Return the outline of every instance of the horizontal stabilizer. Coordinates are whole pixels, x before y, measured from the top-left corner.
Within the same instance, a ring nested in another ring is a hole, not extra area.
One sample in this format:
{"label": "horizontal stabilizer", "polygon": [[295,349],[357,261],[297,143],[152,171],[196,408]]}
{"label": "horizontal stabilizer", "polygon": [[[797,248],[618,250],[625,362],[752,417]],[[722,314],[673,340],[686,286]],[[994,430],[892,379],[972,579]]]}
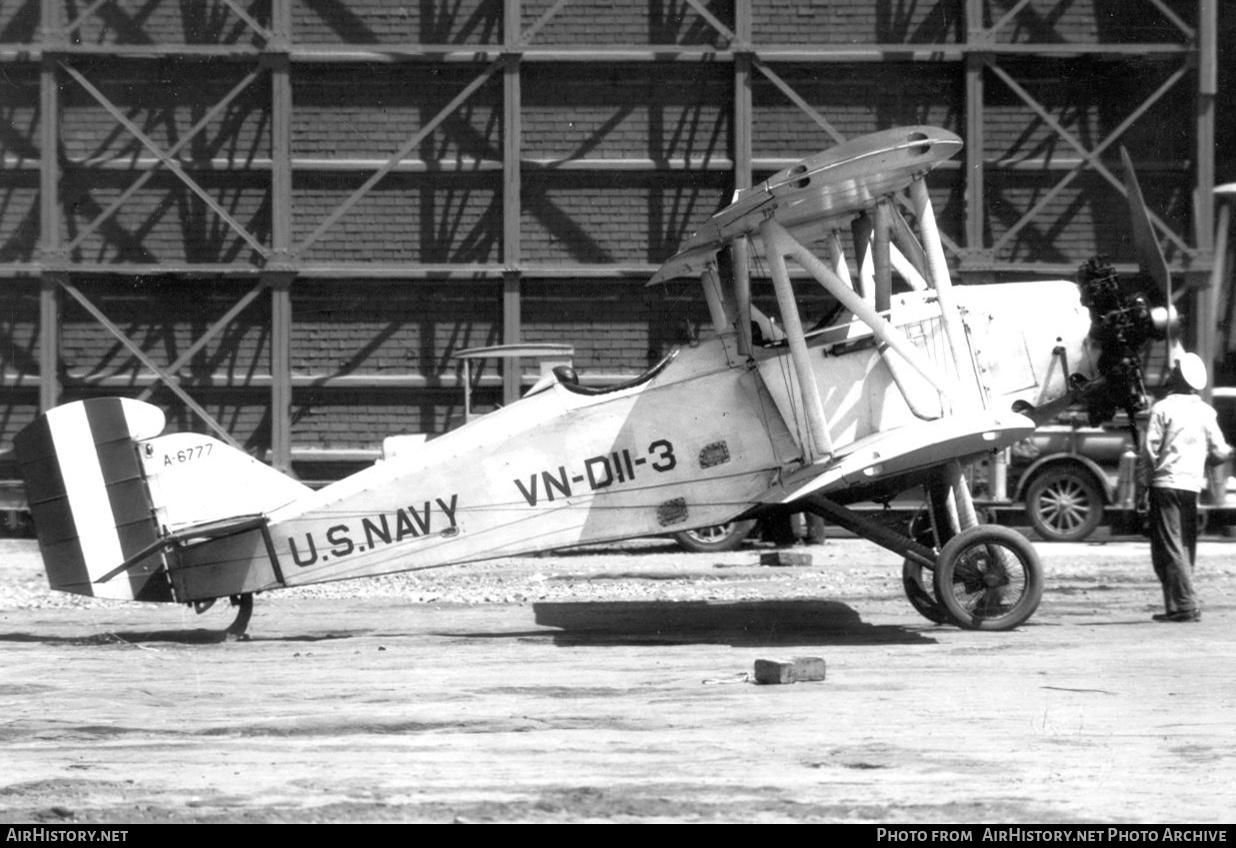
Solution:
{"label": "horizontal stabilizer", "polygon": [[99,584],[107,582],[130,569],[155,553],[183,545],[236,535],[247,531],[264,527],[268,521],[265,515],[240,516],[194,525],[163,536],[146,548],[133,555],[123,563],[95,580]]}

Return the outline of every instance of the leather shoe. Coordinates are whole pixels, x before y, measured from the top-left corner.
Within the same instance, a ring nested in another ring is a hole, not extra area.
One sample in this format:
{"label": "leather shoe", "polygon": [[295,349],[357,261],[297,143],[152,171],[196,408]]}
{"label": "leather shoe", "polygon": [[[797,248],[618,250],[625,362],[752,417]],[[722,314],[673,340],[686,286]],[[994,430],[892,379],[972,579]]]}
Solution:
{"label": "leather shoe", "polygon": [[1152,616],[1153,620],[1159,622],[1169,622],[1176,623],[1197,622],[1201,620],[1201,614],[1200,610],[1190,610],[1172,613],[1156,614]]}

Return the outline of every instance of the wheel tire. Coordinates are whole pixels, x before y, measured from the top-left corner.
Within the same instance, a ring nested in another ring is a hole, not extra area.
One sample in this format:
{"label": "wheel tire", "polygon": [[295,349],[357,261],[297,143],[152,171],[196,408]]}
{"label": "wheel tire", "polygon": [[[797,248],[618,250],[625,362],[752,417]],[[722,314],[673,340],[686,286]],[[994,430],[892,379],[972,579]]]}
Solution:
{"label": "wheel tire", "polygon": [[[902,578],[904,591],[912,607],[927,620],[937,624],[953,624],[953,620],[936,598],[933,583],[934,569],[907,558],[903,562]],[[907,525],[907,535],[916,542],[929,548],[935,548],[935,537],[928,506],[924,505],[913,514]]]}
{"label": "wheel tire", "polygon": [[1047,541],[1081,541],[1088,537],[1102,522],[1105,503],[1102,488],[1090,472],[1077,467],[1047,469],[1037,475],[1028,488],[1025,499],[1025,509],[1032,525],[1038,534]]}
{"label": "wheel tire", "polygon": [[1035,548],[1025,537],[1010,528],[994,525],[979,525],[961,532],[945,544],[939,555],[934,576],[935,597],[954,621],[966,629],[1000,631],[1016,628],[1025,622],[1036,610],[1041,600],[1043,589],[1042,569]]}
{"label": "wheel tire", "polygon": [[708,526],[674,533],[673,538],[684,548],[689,551],[702,553],[731,551],[739,547],[749,534],[756,524],[755,520],[729,522],[725,524]]}
{"label": "wheel tire", "polygon": [[912,607],[927,620],[937,624],[951,624],[955,623],[945,608],[938,601],[934,591],[933,580],[934,571],[907,558],[903,562],[902,576],[905,593]]}

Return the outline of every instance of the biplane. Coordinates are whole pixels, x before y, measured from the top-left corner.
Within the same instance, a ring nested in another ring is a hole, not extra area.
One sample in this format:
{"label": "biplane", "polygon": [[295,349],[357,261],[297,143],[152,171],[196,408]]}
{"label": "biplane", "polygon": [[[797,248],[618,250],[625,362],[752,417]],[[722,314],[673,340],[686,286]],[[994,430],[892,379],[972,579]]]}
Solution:
{"label": "biplane", "polygon": [[[51,408],[16,437],[15,444],[51,588],[91,596],[207,606],[224,597],[241,607],[228,632],[244,633],[255,594],[288,587],[466,563],[714,525],[780,510],[808,511],[868,538],[901,557],[907,598],[929,620],[989,631],[1018,627],[1035,612],[1043,591],[1042,568],[1032,543],[1010,528],[980,523],[962,466],[1028,436],[1039,423],[1069,404],[1084,403],[1099,417],[1141,401],[1141,353],[1165,329],[1164,306],[1151,307],[1154,292],[1124,291],[1110,267],[1095,261],[1082,268],[1082,280],[953,286],[925,180],[961,148],[961,139],[944,130],[920,125],[883,131],[836,145],[738,193],[653,276],[650,285],[691,278],[701,286],[715,332],[677,348],[636,379],[602,388],[582,384],[569,366],[549,370],[522,398],[429,441],[404,446],[355,474],[316,491],[207,435],[166,433],[162,410],[130,398],[101,398]],[[893,529],[851,507],[920,487],[927,497],[930,531]],[[767,269],[775,296],[756,304],[749,279],[726,258],[736,245]],[[833,305],[822,317],[806,316],[798,298],[808,292]]]}

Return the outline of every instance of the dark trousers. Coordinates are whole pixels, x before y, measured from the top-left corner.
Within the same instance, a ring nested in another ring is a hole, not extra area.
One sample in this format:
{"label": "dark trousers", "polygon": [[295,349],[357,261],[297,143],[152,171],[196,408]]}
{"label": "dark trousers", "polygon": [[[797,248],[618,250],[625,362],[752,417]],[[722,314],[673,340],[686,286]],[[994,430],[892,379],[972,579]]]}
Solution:
{"label": "dark trousers", "polygon": [[1200,609],[1192,581],[1196,550],[1198,509],[1196,492],[1182,490],[1152,487],[1149,491],[1149,514],[1152,562],[1163,589],[1165,609],[1167,613],[1189,612]]}

